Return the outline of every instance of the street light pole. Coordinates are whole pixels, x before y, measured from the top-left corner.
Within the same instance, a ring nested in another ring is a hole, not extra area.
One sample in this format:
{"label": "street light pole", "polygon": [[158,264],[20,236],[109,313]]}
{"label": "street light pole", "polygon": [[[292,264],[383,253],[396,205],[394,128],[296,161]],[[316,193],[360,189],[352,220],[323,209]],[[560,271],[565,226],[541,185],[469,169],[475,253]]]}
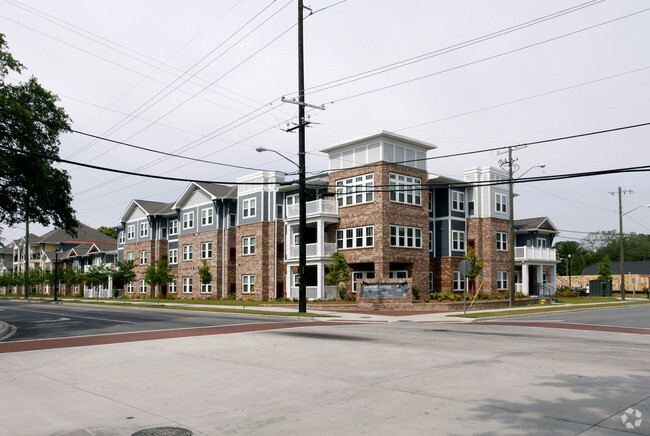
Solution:
{"label": "street light pole", "polygon": [[568,268],[567,272],[568,276],[569,289],[571,289],[571,254],[568,254]]}

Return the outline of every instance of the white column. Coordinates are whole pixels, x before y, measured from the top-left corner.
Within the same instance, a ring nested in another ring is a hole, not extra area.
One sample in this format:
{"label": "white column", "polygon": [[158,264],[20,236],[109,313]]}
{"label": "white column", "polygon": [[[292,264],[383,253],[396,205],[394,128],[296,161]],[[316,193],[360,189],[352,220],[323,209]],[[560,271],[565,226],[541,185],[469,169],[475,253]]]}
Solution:
{"label": "white column", "polygon": [[543,267],[542,265],[539,265],[535,266],[537,274],[537,283],[539,284],[543,282]]}
{"label": "white column", "polygon": [[556,270],[556,266],[555,264],[551,266],[550,275],[551,275],[549,284],[554,288],[556,288],[556,274],[557,274]]}
{"label": "white column", "polygon": [[[324,300],[324,288],[323,286],[324,282],[323,275],[323,264],[319,262],[317,265],[317,298],[320,299]],[[320,221],[319,223],[319,227],[321,225]]]}
{"label": "white column", "polygon": [[522,275],[522,292],[526,295],[531,295],[529,294],[529,290],[528,283],[529,285],[528,270],[528,265],[524,262],[521,267]]}
{"label": "white column", "polygon": [[[325,242],[323,226],[323,222],[320,218],[317,222],[317,255],[320,257],[324,256],[324,242]],[[319,264],[319,272],[320,270],[321,266]]]}

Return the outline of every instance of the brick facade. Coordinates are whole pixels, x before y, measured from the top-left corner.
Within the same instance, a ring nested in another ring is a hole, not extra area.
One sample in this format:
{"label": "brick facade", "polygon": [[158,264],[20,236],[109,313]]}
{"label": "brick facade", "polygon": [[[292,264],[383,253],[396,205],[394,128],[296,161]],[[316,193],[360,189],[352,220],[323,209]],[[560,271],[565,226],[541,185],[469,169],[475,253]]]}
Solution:
{"label": "brick facade", "polygon": [[467,226],[468,242],[473,241],[475,252],[478,258],[484,262],[484,268],[475,281],[477,289],[481,282],[483,282],[482,292],[489,292],[497,290],[497,271],[510,271],[510,254],[509,250],[497,250],[497,232],[507,233],[507,243],[510,244],[509,233],[509,224],[508,220],[493,218],[472,218],[467,220]]}
{"label": "brick facade", "polygon": [[[282,223],[270,222],[260,222],[251,224],[242,225],[237,228],[237,235],[235,243],[237,256],[236,269],[236,295],[238,299],[246,299],[250,295],[243,293],[242,275],[248,275],[259,276],[252,299],[259,301],[275,298],[277,288],[279,294],[283,292],[280,286],[284,287],[283,279],[285,270],[283,245],[284,237],[284,229]],[[243,238],[255,236],[255,253],[243,255]]]}

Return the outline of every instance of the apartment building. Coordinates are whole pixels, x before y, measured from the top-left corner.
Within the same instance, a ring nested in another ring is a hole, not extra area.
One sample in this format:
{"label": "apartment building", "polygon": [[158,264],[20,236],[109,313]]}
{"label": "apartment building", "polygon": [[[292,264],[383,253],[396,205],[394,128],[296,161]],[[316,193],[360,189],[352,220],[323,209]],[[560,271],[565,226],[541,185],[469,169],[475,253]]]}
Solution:
{"label": "apartment building", "polygon": [[[476,167],[465,170],[464,181],[427,174],[425,158],[436,146],[411,138],[383,131],[376,134],[338,144],[323,150],[329,157],[329,174],[308,178],[306,191],[307,231],[303,236],[298,231],[299,209],[297,181],[285,181],[285,173],[262,171],[240,177],[235,187],[192,182],[176,202],[164,203],[133,200],[120,219],[118,252],[120,259],[135,259],[139,279],[125,288],[127,296],[145,295],[149,292],[144,281],[144,269],[157,259],[167,259],[177,278],[162,291],[181,298],[224,297],[232,293],[239,298],[269,299],[298,297],[298,280],[305,280],[308,299],[336,299],[336,284],[327,284],[324,278],[333,252],[338,251],[347,259],[353,278],[346,286],[348,293],[355,293],[357,279],[410,278],[420,290],[464,290],[458,266],[470,246],[485,263],[484,270],[469,287],[488,291],[509,289],[508,211],[507,176],[502,170],[491,167]],[[557,231],[548,218],[517,221],[516,232],[517,290],[533,294],[541,284],[555,284],[555,251],[550,248]],[[303,278],[298,273],[298,249],[300,238],[305,238],[307,249],[307,265]],[[198,271],[206,261],[214,279],[208,284],[201,283]],[[505,184],[467,184],[486,180]]]}

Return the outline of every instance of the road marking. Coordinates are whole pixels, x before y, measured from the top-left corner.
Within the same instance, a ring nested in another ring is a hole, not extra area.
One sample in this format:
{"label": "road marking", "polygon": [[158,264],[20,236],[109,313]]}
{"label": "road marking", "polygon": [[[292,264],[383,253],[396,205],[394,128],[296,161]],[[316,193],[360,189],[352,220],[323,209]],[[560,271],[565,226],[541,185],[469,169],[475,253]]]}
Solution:
{"label": "road marking", "polygon": [[[80,310],[94,311],[107,312],[119,313],[128,314],[133,314],[133,311],[124,310],[106,309],[100,308],[80,307],[66,306],[67,309]],[[188,317],[169,315],[152,314],[137,312],[138,315],[155,317],[159,317],[181,319],[196,319],[196,317]]]}
{"label": "road marking", "polygon": [[48,323],[64,321],[68,321],[72,320],[70,318],[62,317],[61,318],[55,319],[48,319],[44,320],[34,321],[31,323]]}
{"label": "road marking", "polygon": [[[68,315],[76,318],[97,320],[110,322],[121,323],[125,323],[136,324],[136,322],[121,320],[110,319],[94,317],[83,316],[75,315]],[[21,311],[42,314],[56,315],[59,316],[62,315],[59,313],[43,311],[32,310],[12,308],[8,308],[7,310]]]}

